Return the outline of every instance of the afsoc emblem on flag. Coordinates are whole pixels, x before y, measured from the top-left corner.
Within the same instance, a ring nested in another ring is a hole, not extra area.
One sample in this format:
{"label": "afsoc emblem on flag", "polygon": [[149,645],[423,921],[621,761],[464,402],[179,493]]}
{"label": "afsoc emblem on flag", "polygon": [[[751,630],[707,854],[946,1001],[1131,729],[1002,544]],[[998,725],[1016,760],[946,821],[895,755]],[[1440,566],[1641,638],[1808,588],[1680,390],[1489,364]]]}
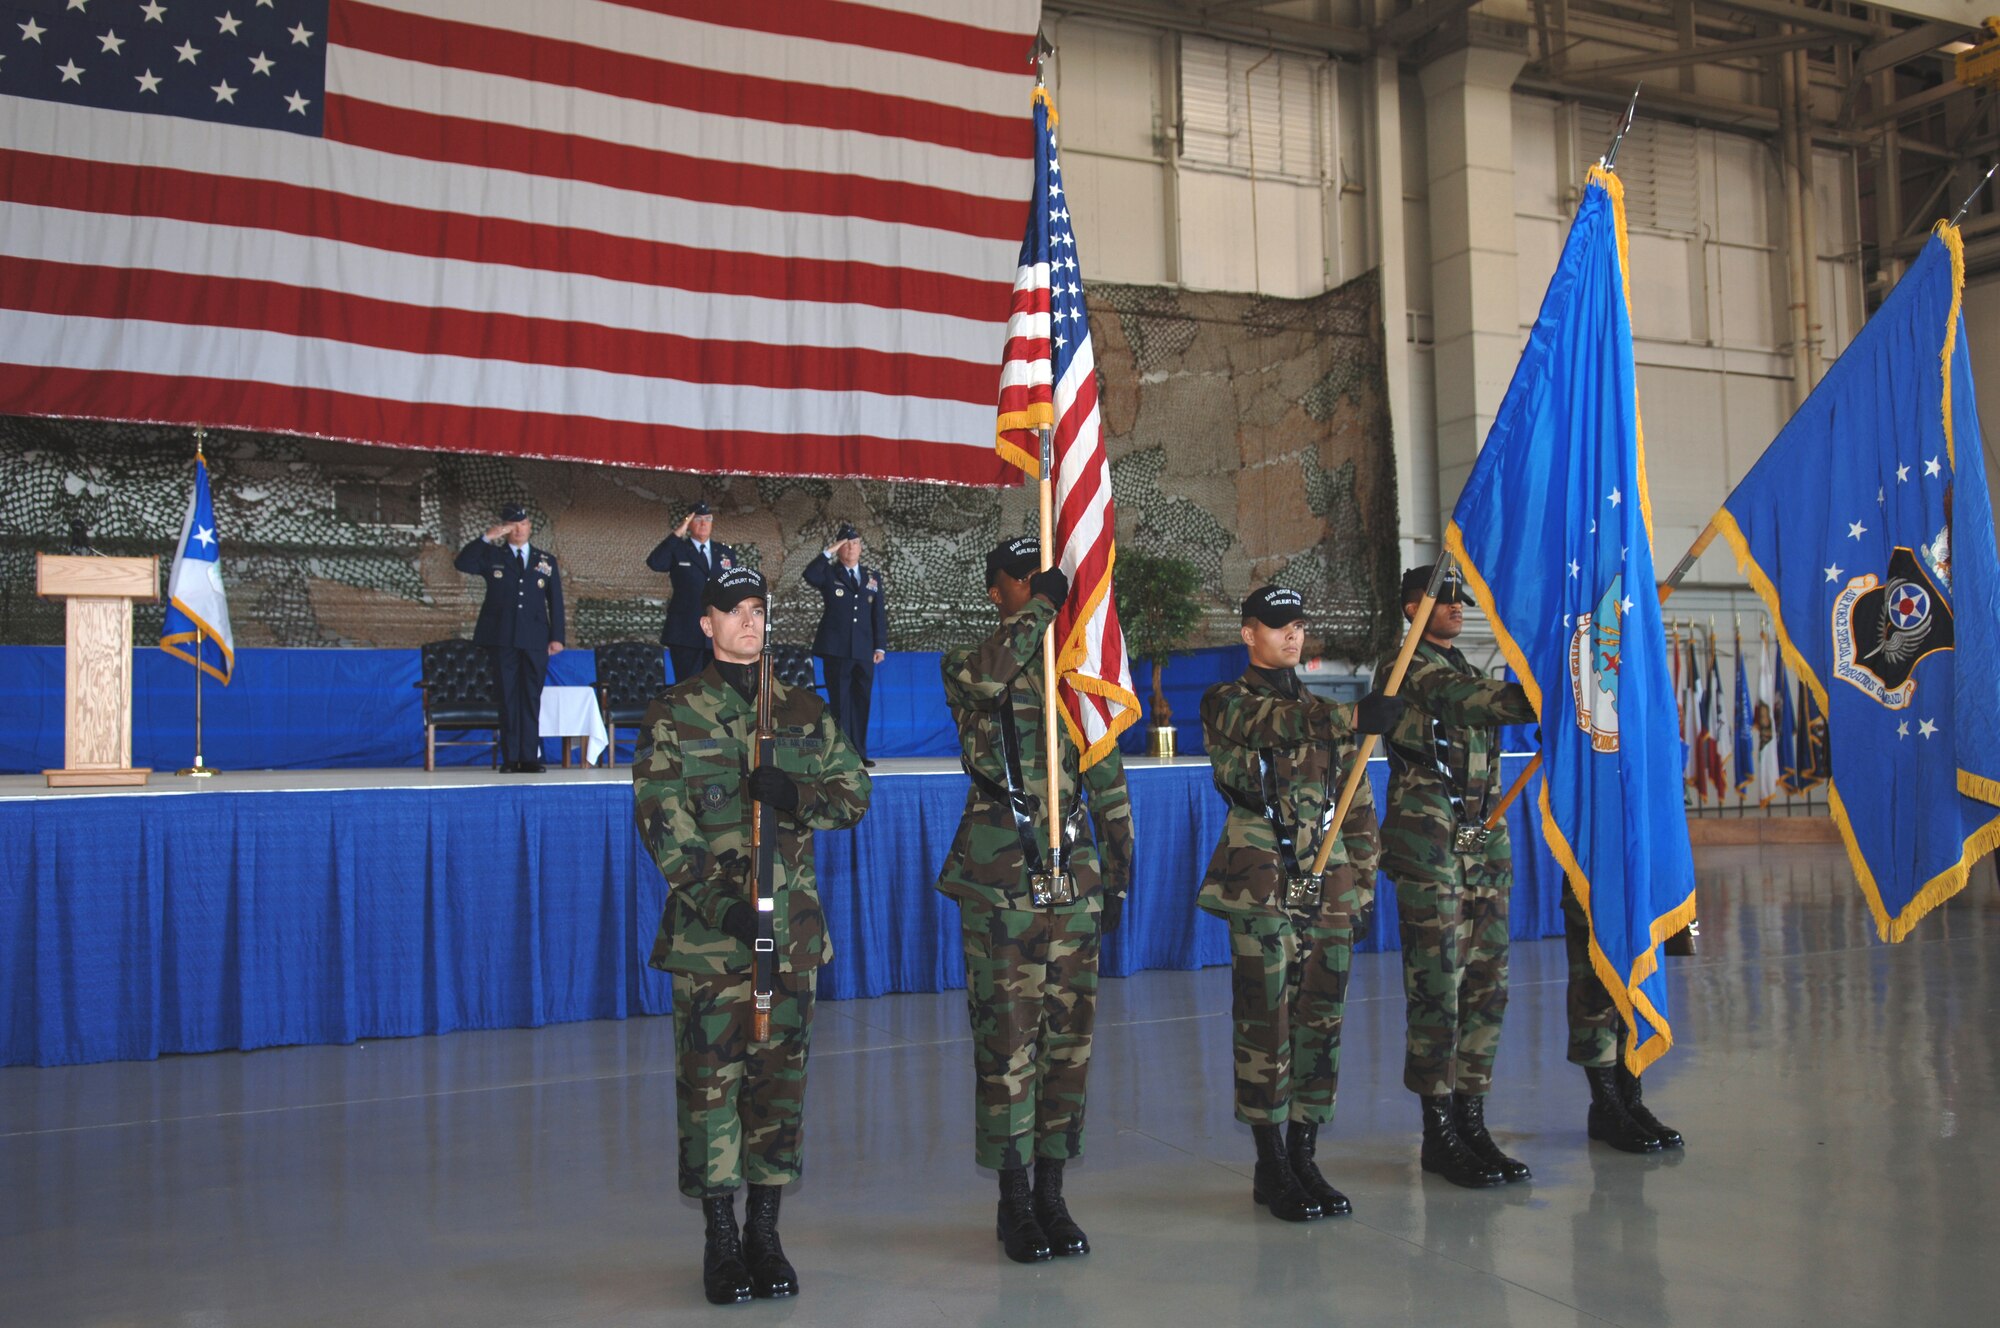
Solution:
{"label": "afsoc emblem on flag", "polygon": [[1917,687],[1911,676],[1920,660],[1932,653],[1954,648],[1954,626],[1951,611],[1921,562],[1909,547],[1897,546],[1891,555],[1886,583],[1871,573],[1851,579],[1835,601],[1832,615],[1835,676],[1846,681],[1889,709],[1900,710],[1910,705]]}

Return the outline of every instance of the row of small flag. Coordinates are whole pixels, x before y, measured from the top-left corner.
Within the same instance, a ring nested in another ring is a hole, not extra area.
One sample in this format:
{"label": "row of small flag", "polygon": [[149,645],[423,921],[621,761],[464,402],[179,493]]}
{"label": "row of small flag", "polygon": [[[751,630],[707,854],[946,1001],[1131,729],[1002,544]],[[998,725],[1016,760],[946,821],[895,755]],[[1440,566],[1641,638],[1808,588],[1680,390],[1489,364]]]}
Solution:
{"label": "row of small flag", "polygon": [[1705,635],[1697,624],[1670,623],[1668,647],[1689,800],[1696,803],[1754,803],[1763,807],[1786,795],[1803,794],[1824,784],[1832,771],[1826,722],[1808,688],[1792,679],[1773,636],[1759,627],[1755,657],[1745,652],[1740,627],[1735,634],[1733,699],[1725,695],[1718,637],[1712,626]]}

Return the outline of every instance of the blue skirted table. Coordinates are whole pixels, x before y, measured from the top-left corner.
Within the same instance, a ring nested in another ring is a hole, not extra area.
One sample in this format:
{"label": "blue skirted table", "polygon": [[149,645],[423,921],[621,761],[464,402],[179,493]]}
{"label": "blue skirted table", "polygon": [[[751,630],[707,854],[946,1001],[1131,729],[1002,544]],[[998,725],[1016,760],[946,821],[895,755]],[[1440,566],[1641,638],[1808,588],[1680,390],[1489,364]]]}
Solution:
{"label": "blue skirted table", "polygon": [[[665,886],[634,832],[629,784],[614,778],[479,783],[470,787],[368,786],[364,776],[342,789],[12,798],[0,801],[0,1064],[46,1065],[413,1035],[658,1013],[668,1008],[668,981],[646,967]],[[855,830],[817,836],[821,889],[837,954],[820,987],[831,1000],[962,986],[956,907],[931,888],[956,829],[967,783],[961,773],[878,773],[871,812]],[[1225,811],[1203,762],[1134,767],[1130,774],[1139,856],[1124,928],[1104,946],[1108,976],[1228,963],[1225,929],[1192,905]],[[1518,808],[1511,818],[1519,868],[1511,922],[1517,939],[1560,934],[1560,876]],[[1365,950],[1397,946],[1387,878]],[[1387,771],[1379,761],[1370,769],[1380,795]]]}

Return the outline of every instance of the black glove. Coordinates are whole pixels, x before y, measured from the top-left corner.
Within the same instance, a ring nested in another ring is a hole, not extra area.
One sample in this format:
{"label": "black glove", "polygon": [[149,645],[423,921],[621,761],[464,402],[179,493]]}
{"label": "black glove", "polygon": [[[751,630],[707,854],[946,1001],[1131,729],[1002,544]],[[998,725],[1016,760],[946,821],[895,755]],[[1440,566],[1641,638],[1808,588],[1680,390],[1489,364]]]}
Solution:
{"label": "black glove", "polygon": [[732,938],[746,945],[753,945],[756,938],[755,914],[748,900],[740,900],[731,904],[725,913],[721,925],[723,931]]}
{"label": "black glove", "polygon": [[1069,580],[1059,567],[1052,568],[1034,573],[1029,579],[1031,594],[1047,599],[1059,612],[1066,601],[1069,591]]}
{"label": "black glove", "polygon": [[1399,721],[1407,707],[1407,702],[1401,698],[1376,691],[1365,696],[1356,704],[1356,728],[1360,733],[1380,735],[1388,733]]}
{"label": "black glove", "polygon": [[1117,931],[1121,923],[1125,896],[1114,894],[1106,894],[1103,899],[1100,914],[1100,935],[1111,935]]}
{"label": "black glove", "polygon": [[763,765],[753,771],[746,784],[753,798],[787,813],[796,812],[800,804],[800,794],[798,786],[790,776],[773,766]]}

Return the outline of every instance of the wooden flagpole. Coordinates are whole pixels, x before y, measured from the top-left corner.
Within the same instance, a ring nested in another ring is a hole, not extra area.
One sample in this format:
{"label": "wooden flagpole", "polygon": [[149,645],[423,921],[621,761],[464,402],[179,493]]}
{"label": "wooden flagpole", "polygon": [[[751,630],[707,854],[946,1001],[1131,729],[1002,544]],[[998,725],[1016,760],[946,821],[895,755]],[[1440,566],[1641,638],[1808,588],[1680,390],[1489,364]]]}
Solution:
{"label": "wooden flagpole", "polygon": [[[1046,803],[1048,826],[1050,886],[1052,897],[1061,895],[1064,868],[1061,843],[1059,698],[1056,656],[1056,625],[1053,619],[1045,632],[1043,646],[1044,696],[1044,731],[1048,786]],[[1046,571],[1054,567],[1053,472],[1053,427],[1043,426],[1038,430],[1040,441],[1039,505],[1041,570]]]}

